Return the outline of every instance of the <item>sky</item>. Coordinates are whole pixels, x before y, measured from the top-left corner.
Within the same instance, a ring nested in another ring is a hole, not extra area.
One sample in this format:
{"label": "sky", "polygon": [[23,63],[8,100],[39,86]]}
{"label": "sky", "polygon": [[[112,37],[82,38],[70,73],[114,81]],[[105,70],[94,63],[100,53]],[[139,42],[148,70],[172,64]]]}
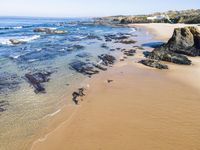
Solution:
{"label": "sky", "polygon": [[170,10],[198,9],[200,9],[200,0],[0,0],[0,16],[26,16],[49,17],[91,17],[100,16],[123,15],[127,15],[146,14],[154,12],[158,12]]}

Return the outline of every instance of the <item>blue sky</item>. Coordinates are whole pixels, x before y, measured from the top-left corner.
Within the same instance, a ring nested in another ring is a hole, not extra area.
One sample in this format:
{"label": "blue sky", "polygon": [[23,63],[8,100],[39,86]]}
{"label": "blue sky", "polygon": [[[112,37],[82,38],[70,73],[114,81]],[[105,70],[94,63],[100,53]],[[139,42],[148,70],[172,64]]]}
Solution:
{"label": "blue sky", "polygon": [[0,7],[0,16],[30,16],[53,17],[90,17],[99,16],[120,15],[126,15],[143,14],[160,11],[173,10],[194,9],[200,8],[200,0],[1,0]]}

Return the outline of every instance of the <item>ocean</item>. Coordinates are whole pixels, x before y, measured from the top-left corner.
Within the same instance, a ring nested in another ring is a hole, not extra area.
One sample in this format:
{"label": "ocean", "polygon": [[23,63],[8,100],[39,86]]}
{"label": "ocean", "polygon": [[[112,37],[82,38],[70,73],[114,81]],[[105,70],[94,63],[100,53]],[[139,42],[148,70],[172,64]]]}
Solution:
{"label": "ocean", "polygon": [[[29,150],[32,140],[41,135],[40,131],[45,128],[48,128],[48,125],[52,118],[63,109],[67,109],[67,106],[72,107],[76,107],[72,101],[71,96],[73,91],[81,87],[87,86],[88,77],[73,70],[69,64],[73,62],[79,61],[97,63],[101,60],[97,57],[102,54],[111,54],[117,58],[121,56],[121,51],[111,51],[111,49],[124,48],[132,46],[122,44],[111,41],[106,41],[105,36],[108,35],[124,34],[131,35],[136,34],[134,28],[120,27],[115,27],[106,25],[94,24],[90,18],[41,18],[25,17],[21,18],[15,17],[0,17],[0,128],[0,150]],[[46,93],[35,93],[33,87],[27,81],[24,75],[28,73],[43,72],[41,71],[51,72],[50,80],[42,85],[45,87]],[[67,34],[49,34],[36,32],[32,31],[36,28],[48,28],[52,29],[65,30]],[[17,39],[24,42],[21,44],[13,45],[10,39]]]}

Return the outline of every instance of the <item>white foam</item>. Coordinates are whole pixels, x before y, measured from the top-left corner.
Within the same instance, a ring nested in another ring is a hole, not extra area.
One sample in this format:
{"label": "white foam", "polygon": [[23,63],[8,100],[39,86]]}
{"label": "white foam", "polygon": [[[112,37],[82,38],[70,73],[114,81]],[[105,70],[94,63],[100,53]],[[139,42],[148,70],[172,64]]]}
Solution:
{"label": "white foam", "polygon": [[13,29],[22,29],[24,27],[20,26],[16,26],[18,27],[13,27]]}
{"label": "white foam", "polygon": [[22,26],[18,26],[14,27],[0,27],[1,30],[5,30],[16,29],[22,29],[24,27]]}
{"label": "white foam", "polygon": [[19,38],[19,40],[25,42],[29,42],[37,39],[40,38],[40,35],[32,35],[34,36],[26,37]]}
{"label": "white foam", "polygon": [[0,44],[3,45],[12,45],[12,42],[11,44],[10,39],[16,39],[23,42],[29,42],[37,39],[40,38],[40,35],[32,35],[34,36],[29,36],[15,37],[0,37]]}
{"label": "white foam", "polygon": [[134,28],[129,28],[131,29],[130,33],[136,32],[136,29]]}

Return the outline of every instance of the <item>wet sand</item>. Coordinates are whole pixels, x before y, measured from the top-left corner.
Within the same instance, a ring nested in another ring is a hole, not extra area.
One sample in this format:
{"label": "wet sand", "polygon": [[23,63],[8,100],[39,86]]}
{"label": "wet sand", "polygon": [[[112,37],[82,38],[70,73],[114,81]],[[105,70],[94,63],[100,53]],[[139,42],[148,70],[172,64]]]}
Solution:
{"label": "wet sand", "polygon": [[[90,87],[87,90],[86,96],[76,109],[71,117],[54,130],[47,135],[45,139],[36,141],[31,149],[36,150],[88,150],[130,150],[136,149],[147,150],[190,150],[199,149],[200,145],[200,95],[198,81],[198,60],[196,57],[193,66],[181,66],[169,64],[171,70],[162,71],[145,67],[135,61],[141,57],[138,53],[134,59],[130,59],[124,62],[119,62],[112,68],[93,77],[89,82]],[[155,35],[161,39],[165,40],[160,34]],[[114,80],[108,84],[107,80]],[[151,28],[150,32],[155,31]]]}

